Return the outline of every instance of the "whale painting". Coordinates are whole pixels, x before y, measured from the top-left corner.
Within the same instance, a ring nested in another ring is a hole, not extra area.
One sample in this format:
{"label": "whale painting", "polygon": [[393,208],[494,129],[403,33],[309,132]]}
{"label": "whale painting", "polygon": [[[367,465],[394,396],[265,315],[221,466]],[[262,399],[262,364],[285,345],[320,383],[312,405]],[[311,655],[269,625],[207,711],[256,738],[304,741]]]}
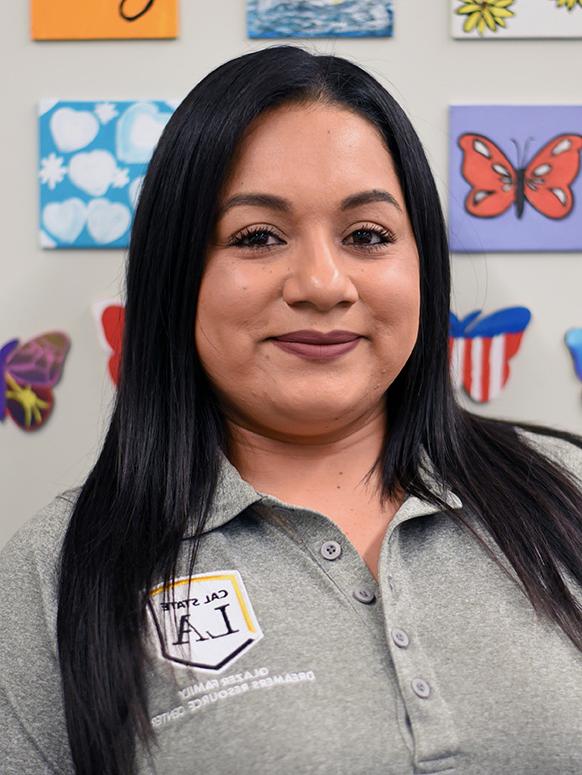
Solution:
{"label": "whale painting", "polygon": [[247,33],[249,38],[280,38],[299,37],[303,38],[324,37],[391,37],[393,33],[393,0],[305,0],[299,3],[293,0],[247,0]]}

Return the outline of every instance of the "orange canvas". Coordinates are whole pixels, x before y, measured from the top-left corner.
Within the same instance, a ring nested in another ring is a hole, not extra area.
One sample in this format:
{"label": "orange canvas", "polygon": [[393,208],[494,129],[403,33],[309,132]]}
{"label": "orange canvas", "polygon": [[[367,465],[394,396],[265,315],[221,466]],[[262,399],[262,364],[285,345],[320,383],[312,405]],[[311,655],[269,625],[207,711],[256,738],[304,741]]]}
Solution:
{"label": "orange canvas", "polygon": [[35,40],[117,39],[177,38],[177,0],[31,0],[31,37]]}

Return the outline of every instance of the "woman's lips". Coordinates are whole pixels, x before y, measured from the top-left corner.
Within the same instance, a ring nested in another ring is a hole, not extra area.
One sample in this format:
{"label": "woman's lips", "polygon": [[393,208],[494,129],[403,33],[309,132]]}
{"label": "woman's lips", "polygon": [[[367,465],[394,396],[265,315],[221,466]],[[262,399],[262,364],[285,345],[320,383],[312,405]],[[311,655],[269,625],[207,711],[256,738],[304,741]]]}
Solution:
{"label": "woman's lips", "polygon": [[361,338],[359,337],[350,341],[346,342],[331,344],[325,344],[319,343],[315,344],[300,342],[289,342],[276,339],[272,339],[273,343],[281,349],[307,359],[312,360],[328,360],[337,357],[354,349],[358,344]]}

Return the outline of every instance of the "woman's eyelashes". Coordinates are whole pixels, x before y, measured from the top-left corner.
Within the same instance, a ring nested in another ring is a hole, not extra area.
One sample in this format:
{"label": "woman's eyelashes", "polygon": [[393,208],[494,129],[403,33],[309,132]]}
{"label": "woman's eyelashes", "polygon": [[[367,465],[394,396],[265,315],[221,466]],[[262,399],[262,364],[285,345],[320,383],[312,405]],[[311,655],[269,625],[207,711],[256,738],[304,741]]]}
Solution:
{"label": "woman's eyelashes", "polygon": [[[238,233],[227,243],[227,247],[247,248],[253,250],[269,250],[284,242],[271,227],[263,226],[249,227]],[[347,236],[354,237],[360,242],[352,242],[351,245],[357,249],[372,252],[395,242],[397,238],[390,230],[371,225],[359,226]],[[265,242],[271,237],[278,239],[280,243],[270,244]]]}

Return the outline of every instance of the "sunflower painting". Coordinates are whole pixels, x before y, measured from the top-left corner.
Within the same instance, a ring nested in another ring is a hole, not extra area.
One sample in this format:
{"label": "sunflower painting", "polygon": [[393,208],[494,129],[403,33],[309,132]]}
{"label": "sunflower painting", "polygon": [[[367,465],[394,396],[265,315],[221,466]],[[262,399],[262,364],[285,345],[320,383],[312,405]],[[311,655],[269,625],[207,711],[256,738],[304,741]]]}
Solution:
{"label": "sunflower painting", "polygon": [[582,38],[582,0],[450,0],[452,36],[458,39],[475,40],[513,38]]}
{"label": "sunflower painting", "polygon": [[482,36],[488,27],[491,31],[496,32],[499,27],[504,28],[506,25],[506,19],[513,17],[515,13],[510,9],[515,0],[475,0],[468,2],[464,2],[461,6],[457,8],[456,13],[465,16],[465,20],[463,26],[463,32],[469,33],[475,30]]}

